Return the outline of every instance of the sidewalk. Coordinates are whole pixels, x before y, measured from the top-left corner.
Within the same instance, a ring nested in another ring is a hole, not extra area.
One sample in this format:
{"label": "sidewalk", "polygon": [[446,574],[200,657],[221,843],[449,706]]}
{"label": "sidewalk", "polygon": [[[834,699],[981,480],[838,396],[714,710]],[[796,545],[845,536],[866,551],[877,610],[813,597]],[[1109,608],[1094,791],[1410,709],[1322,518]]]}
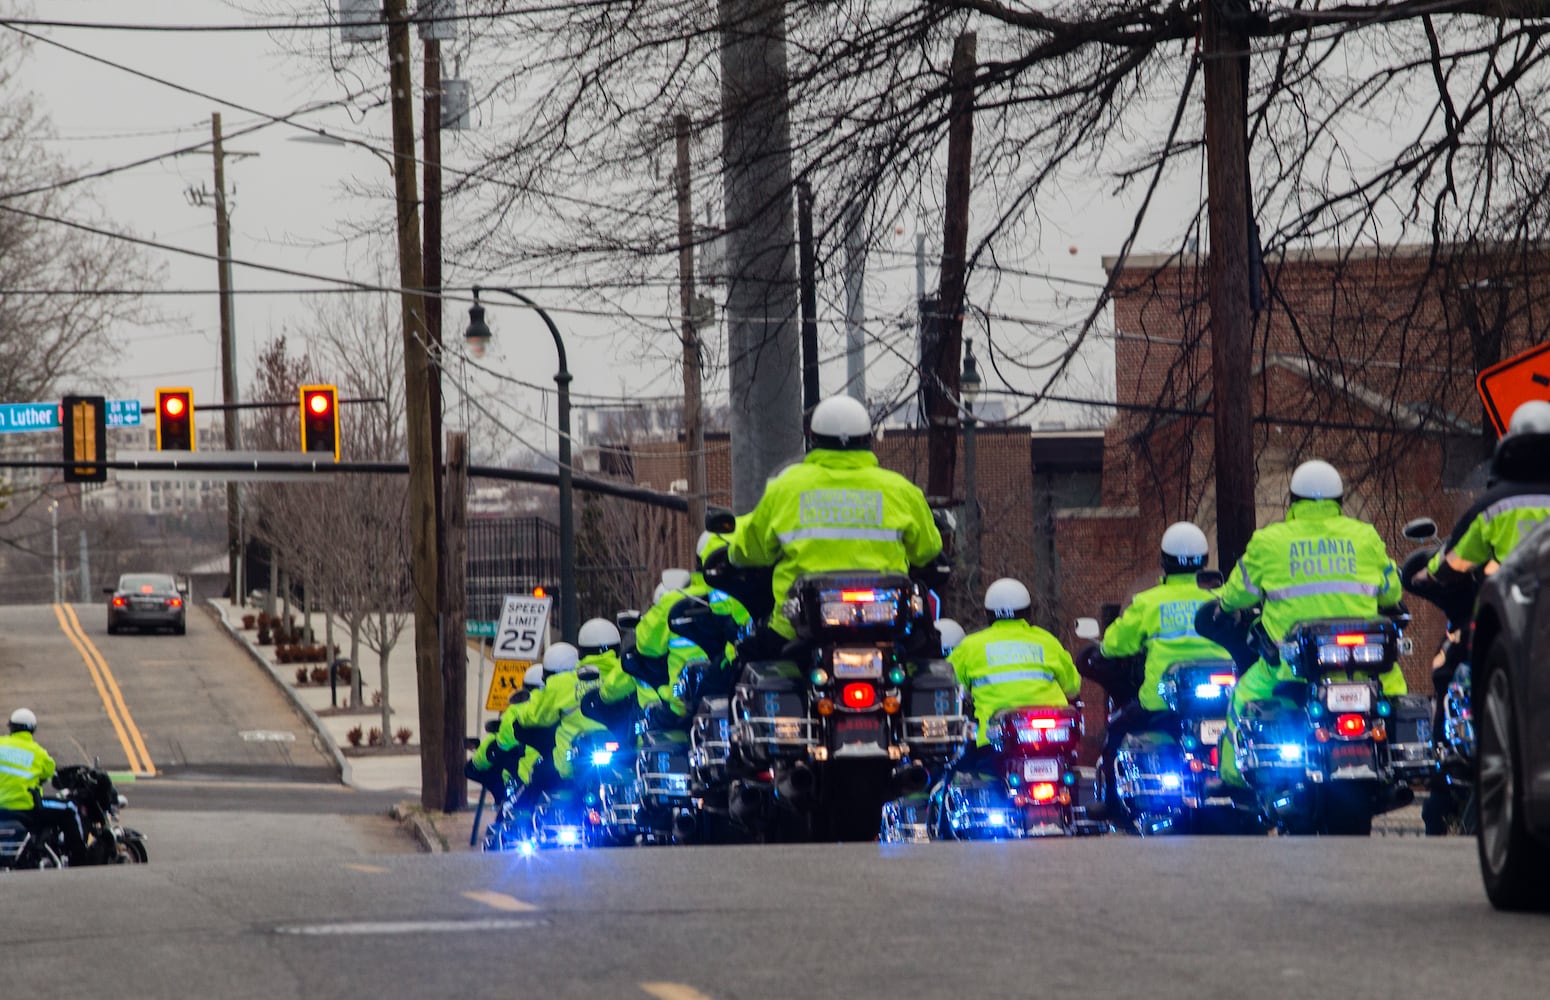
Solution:
{"label": "sidewalk", "polygon": [[[321,737],[340,768],[343,783],[365,790],[400,792],[407,798],[418,798],[420,792],[419,717],[418,690],[415,666],[413,621],[407,622],[387,660],[388,699],[392,709],[387,736],[392,746],[382,750],[352,747],[347,734],[358,725],[364,734],[382,726],[380,707],[371,703],[373,693],[382,689],[378,655],[361,643],[361,661],[364,708],[348,710],[350,686],[341,681],[338,686],[339,709],[332,705],[329,683],[297,685],[295,674],[301,664],[279,664],[274,645],[258,646],[256,630],[242,629],[242,615],[257,614],[259,608],[235,606],[225,599],[208,600],[227,630],[255,661],[264,665]],[[483,719],[496,717],[483,711],[489,667],[486,663],[481,684],[478,649],[470,646],[467,684],[466,735],[483,735]],[[335,617],[334,640],[344,657],[349,655],[349,628]],[[325,637],[324,614],[313,613],[311,623],[316,644],[322,645]],[[393,735],[403,727],[413,732],[405,749],[400,747]],[[477,802],[478,786],[470,784],[469,803]],[[292,609],[297,625],[303,624],[300,609]],[[320,664],[305,664],[308,670]]]}

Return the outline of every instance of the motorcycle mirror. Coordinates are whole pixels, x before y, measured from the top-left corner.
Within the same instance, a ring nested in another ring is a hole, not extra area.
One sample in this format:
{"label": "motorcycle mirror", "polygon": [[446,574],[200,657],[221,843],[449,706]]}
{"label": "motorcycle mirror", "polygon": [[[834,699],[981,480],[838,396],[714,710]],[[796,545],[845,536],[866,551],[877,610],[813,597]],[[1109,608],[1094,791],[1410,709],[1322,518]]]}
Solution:
{"label": "motorcycle mirror", "polygon": [[1422,542],[1430,540],[1437,536],[1437,525],[1431,518],[1424,517],[1411,520],[1403,526],[1402,533],[1405,538],[1414,541]]}
{"label": "motorcycle mirror", "polygon": [[472,751],[477,750],[480,742],[479,740],[469,737],[464,740],[465,749]]}
{"label": "motorcycle mirror", "polygon": [[[497,719],[486,720],[484,727],[485,733],[494,734],[498,732],[501,722]],[[475,747],[477,747],[477,741],[475,741]]]}
{"label": "motorcycle mirror", "polygon": [[616,627],[622,632],[633,630],[637,628],[642,616],[639,610],[629,609],[616,613],[615,620]]}
{"label": "motorcycle mirror", "polygon": [[705,530],[715,534],[729,534],[734,532],[736,528],[736,519],[734,513],[729,509],[717,507],[712,507],[707,509],[705,517]]}
{"label": "motorcycle mirror", "polygon": [[1077,619],[1075,633],[1078,638],[1089,640],[1098,640],[1101,636],[1097,619],[1090,617],[1082,617]]}
{"label": "motorcycle mirror", "polygon": [[1209,569],[1196,572],[1196,585],[1200,588],[1206,590],[1214,590],[1221,587],[1225,581],[1221,570]]}

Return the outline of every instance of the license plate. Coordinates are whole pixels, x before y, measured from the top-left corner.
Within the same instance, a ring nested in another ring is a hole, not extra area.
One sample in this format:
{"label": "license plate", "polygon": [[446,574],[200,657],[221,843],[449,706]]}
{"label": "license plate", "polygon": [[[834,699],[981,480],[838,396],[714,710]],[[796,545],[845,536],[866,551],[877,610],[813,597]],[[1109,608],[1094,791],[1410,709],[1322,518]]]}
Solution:
{"label": "license plate", "polygon": [[862,743],[878,743],[882,733],[882,727],[879,721],[873,718],[864,717],[841,717],[834,728],[837,741],[843,744]]}
{"label": "license plate", "polygon": [[1327,687],[1325,693],[1326,706],[1333,712],[1365,712],[1371,709],[1371,688],[1364,684],[1335,684]]}
{"label": "license plate", "polygon": [[1199,732],[1199,739],[1202,745],[1209,746],[1214,746],[1218,745],[1227,725],[1226,720],[1205,720],[1200,723]]}
{"label": "license plate", "polygon": [[1023,777],[1025,781],[1035,782],[1060,780],[1061,774],[1061,761],[1050,759],[1030,759],[1024,761],[1023,770]]}

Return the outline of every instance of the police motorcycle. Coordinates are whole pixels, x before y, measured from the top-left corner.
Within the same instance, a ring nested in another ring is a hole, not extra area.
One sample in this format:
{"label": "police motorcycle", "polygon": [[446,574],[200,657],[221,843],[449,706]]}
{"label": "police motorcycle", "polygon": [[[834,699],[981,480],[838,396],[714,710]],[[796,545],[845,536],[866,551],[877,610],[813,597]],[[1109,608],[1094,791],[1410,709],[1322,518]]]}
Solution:
{"label": "police motorcycle", "polygon": [[995,713],[988,721],[990,732],[988,745],[967,752],[932,790],[928,808],[928,831],[933,840],[1016,839],[1030,837],[1105,833],[1107,824],[1088,816],[1093,786],[1091,770],[1077,767],[1077,757],[1085,730],[1081,703],[1063,706],[1010,708]]}
{"label": "police motorcycle", "polygon": [[1247,704],[1238,728],[1236,766],[1254,793],[1260,813],[1284,833],[1369,836],[1374,816],[1408,804],[1414,799],[1409,784],[1424,774],[1428,746],[1419,737],[1430,706],[1424,696],[1385,696],[1377,677],[1395,666],[1408,645],[1400,629],[1409,619],[1402,612],[1394,618],[1309,620],[1293,625],[1278,645],[1272,645],[1256,622],[1255,631],[1267,663],[1288,665],[1300,683],[1278,685],[1274,698]]}
{"label": "police motorcycle", "polygon": [[[1420,739],[1430,744],[1431,794],[1426,808],[1428,829],[1439,828],[1448,832],[1473,834],[1477,815],[1474,782],[1475,739],[1471,703],[1471,669],[1468,655],[1469,623],[1461,621],[1456,631],[1444,635],[1438,656],[1459,659],[1449,684],[1437,693],[1441,702],[1431,716],[1420,723]],[[1426,544],[1406,558],[1401,568],[1405,591],[1440,607],[1447,614],[1460,615],[1464,606],[1471,606],[1486,572],[1479,568],[1452,586],[1432,581],[1418,588],[1411,582],[1441,547],[1435,522],[1427,517],[1409,521],[1402,530],[1405,538]]]}
{"label": "police motorcycle", "polygon": [[[743,662],[727,702],[726,730],[697,714],[694,732],[697,778],[716,779],[724,772],[728,781],[728,810],[732,821],[761,835],[824,840],[874,840],[878,837],[884,803],[925,789],[930,771],[944,767],[962,749],[968,726],[956,677],[947,661],[908,652],[922,643],[936,644],[922,586],[906,576],[871,572],[839,572],[808,575],[795,581],[783,610],[798,634],[781,659]],[[724,732],[728,746],[723,766],[716,745]],[[714,566],[706,565],[706,578],[723,589]]]}
{"label": "police motorcycle", "polygon": [[[1219,775],[1219,747],[1237,678],[1235,664],[1230,659],[1181,662],[1168,666],[1157,686],[1169,713],[1144,729],[1126,734],[1113,756],[1114,795],[1122,814],[1108,817],[1117,827],[1127,827],[1144,836],[1171,833],[1247,832],[1254,827],[1222,786]],[[1075,635],[1088,641],[1102,638],[1097,619],[1079,618]]]}
{"label": "police motorcycle", "polygon": [[[94,760],[92,765],[68,765],[59,767],[51,781],[59,800],[70,803],[80,819],[86,849],[84,857],[75,864],[94,865],[146,863],[148,859],[145,835],[123,824],[118,812],[129,803],[118,791],[110,775]],[[68,863],[62,835],[56,832],[51,836],[41,836],[21,817],[11,815],[0,818],[0,869],[41,869],[65,867]]]}

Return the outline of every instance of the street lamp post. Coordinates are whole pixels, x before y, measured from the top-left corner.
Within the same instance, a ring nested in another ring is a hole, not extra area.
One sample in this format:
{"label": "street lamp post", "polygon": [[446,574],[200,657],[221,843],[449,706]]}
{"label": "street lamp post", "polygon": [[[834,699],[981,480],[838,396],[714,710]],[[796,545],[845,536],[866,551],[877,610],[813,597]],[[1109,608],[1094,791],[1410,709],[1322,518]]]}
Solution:
{"label": "street lamp post", "polygon": [[977,577],[981,567],[981,542],[977,493],[976,446],[976,421],[973,408],[982,384],[972,346],[972,340],[966,338],[964,363],[960,378],[960,395],[963,407],[965,496],[965,508],[964,527],[968,550],[967,582],[971,592],[975,590]]}
{"label": "street lamp post", "polygon": [[56,605],[62,603],[61,569],[59,556],[58,539],[58,501],[50,501],[49,508],[51,519],[52,553],[52,569],[53,601]]}
{"label": "street lamp post", "polygon": [[484,320],[485,309],[477,301],[482,291],[495,291],[511,296],[534,310],[546,324],[558,353],[559,369],[554,378],[558,394],[558,480],[560,516],[560,618],[562,638],[568,642],[575,642],[579,627],[577,597],[577,571],[572,479],[572,458],[569,387],[573,377],[568,369],[566,352],[560,332],[549,314],[528,296],[511,288],[474,286],[473,291],[475,302],[469,309],[470,321],[464,336],[472,352],[481,352],[493,335]]}

